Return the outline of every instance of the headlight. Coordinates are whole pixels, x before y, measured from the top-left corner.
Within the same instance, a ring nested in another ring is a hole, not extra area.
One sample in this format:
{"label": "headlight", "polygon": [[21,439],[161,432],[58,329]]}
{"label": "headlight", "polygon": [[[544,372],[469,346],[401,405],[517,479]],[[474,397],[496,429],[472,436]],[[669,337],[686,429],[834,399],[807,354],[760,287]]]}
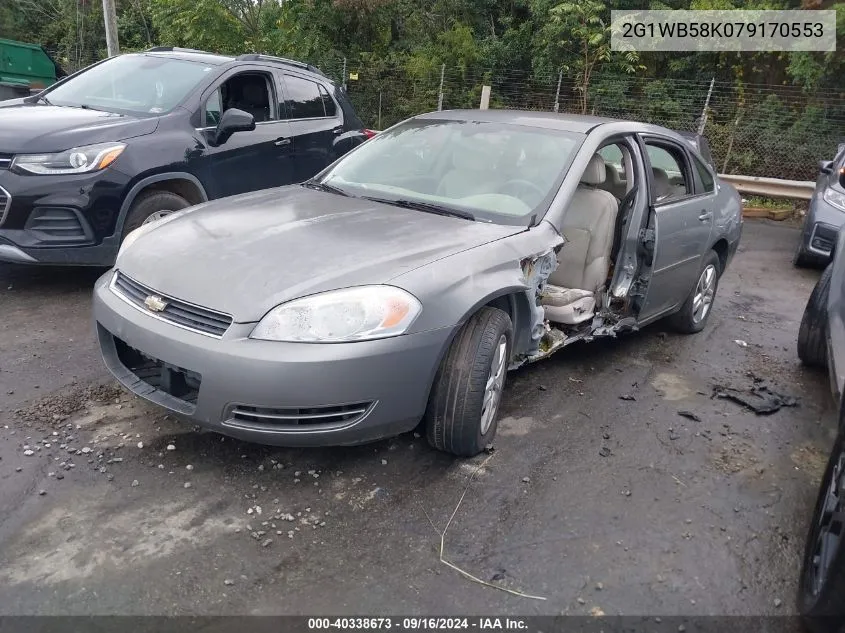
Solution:
{"label": "headlight", "polygon": [[845,210],[845,193],[840,192],[830,187],[828,187],[824,192],[823,197],[826,202],[842,210]]}
{"label": "headlight", "polygon": [[422,310],[420,302],[410,293],[392,286],[374,285],[331,291],[291,301],[275,308],[267,313],[251,333],[250,338],[277,341],[323,343],[379,339],[403,334]]}
{"label": "headlight", "polygon": [[15,157],[12,164],[13,168],[23,172],[39,175],[53,175],[86,173],[101,170],[107,167],[117,159],[126,147],[124,143],[102,143],[50,154],[39,154],[19,155]]}

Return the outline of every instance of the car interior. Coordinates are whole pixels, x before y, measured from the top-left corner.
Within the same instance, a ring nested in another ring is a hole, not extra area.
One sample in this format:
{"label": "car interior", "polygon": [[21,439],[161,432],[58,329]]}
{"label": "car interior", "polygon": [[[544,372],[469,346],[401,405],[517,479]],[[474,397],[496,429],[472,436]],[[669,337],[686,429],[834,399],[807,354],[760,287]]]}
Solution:
{"label": "car interior", "polygon": [[261,73],[240,73],[228,79],[211,95],[206,104],[206,126],[216,126],[219,122],[222,113],[231,108],[237,108],[252,115],[256,123],[272,120],[273,116],[270,97],[271,93],[267,77]]}
{"label": "car interior", "polygon": [[591,158],[572,199],[561,228],[566,244],[558,255],[558,267],[549,277],[542,300],[546,318],[551,322],[572,326],[588,321],[594,316],[599,294],[607,284],[621,239],[625,217],[635,192],[627,184],[635,182],[632,164],[625,145],[613,144],[603,148]]}

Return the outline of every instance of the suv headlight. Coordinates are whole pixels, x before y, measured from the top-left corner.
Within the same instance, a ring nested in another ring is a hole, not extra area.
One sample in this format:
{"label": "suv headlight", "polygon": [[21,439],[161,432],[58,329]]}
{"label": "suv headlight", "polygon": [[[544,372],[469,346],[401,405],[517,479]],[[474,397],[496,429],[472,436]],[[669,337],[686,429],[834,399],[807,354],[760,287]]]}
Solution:
{"label": "suv headlight", "polygon": [[845,210],[845,193],[840,192],[830,187],[825,189],[823,196],[823,199],[830,204],[842,210]]}
{"label": "suv headlight", "polygon": [[39,175],[77,174],[98,171],[107,167],[117,159],[126,147],[124,143],[102,143],[72,149],[62,152],[47,154],[25,154],[16,156],[13,161],[12,168],[22,172]]}
{"label": "suv headlight", "polygon": [[294,300],[276,307],[266,314],[251,333],[249,338],[276,341],[324,343],[369,340],[396,336],[404,333],[423,309],[420,303],[412,294],[393,286],[373,285],[326,292]]}

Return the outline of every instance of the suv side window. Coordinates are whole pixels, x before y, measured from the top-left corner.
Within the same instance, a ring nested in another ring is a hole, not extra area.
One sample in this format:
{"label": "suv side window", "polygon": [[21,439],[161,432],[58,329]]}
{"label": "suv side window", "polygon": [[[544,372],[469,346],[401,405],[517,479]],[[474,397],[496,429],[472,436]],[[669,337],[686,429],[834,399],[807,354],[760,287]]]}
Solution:
{"label": "suv side window", "polygon": [[713,176],[709,169],[695,156],[693,154],[693,161],[702,184],[704,193],[712,193],[715,189],[715,185]]}
{"label": "suv side window", "polygon": [[285,74],[284,79],[286,91],[286,102],[288,119],[320,118],[327,117],[323,98],[323,94],[320,90],[321,86],[316,82]]}
{"label": "suv side window", "polygon": [[693,180],[688,170],[686,161],[681,150],[670,146],[657,145],[652,142],[646,141],[646,151],[652,168],[654,188],[653,195],[657,203],[677,200],[693,194],[692,184]]}
{"label": "suv side window", "polygon": [[325,116],[330,117],[334,117],[336,114],[336,104],[323,85],[318,85],[323,103],[324,104]]}
{"label": "suv side window", "polygon": [[203,106],[203,119],[205,127],[212,127],[218,124],[223,113],[229,109],[236,108],[253,115],[256,123],[275,120],[275,100],[272,96],[272,85],[269,74],[258,72],[248,71],[231,76],[213,91]]}

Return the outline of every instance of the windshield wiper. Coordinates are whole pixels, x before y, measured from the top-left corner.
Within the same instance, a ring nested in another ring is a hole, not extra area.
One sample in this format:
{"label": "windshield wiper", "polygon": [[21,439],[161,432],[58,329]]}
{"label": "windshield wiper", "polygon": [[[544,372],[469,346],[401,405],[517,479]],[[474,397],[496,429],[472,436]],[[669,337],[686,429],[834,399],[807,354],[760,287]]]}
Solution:
{"label": "windshield wiper", "polygon": [[364,199],[396,206],[402,208],[411,209],[433,214],[451,217],[455,217],[472,221],[476,220],[475,216],[470,212],[458,209],[425,202],[403,199],[391,199],[363,196]]}
{"label": "windshield wiper", "polygon": [[314,180],[308,180],[302,183],[302,186],[313,189],[347,197],[353,197],[353,195],[337,187],[321,182]]}

